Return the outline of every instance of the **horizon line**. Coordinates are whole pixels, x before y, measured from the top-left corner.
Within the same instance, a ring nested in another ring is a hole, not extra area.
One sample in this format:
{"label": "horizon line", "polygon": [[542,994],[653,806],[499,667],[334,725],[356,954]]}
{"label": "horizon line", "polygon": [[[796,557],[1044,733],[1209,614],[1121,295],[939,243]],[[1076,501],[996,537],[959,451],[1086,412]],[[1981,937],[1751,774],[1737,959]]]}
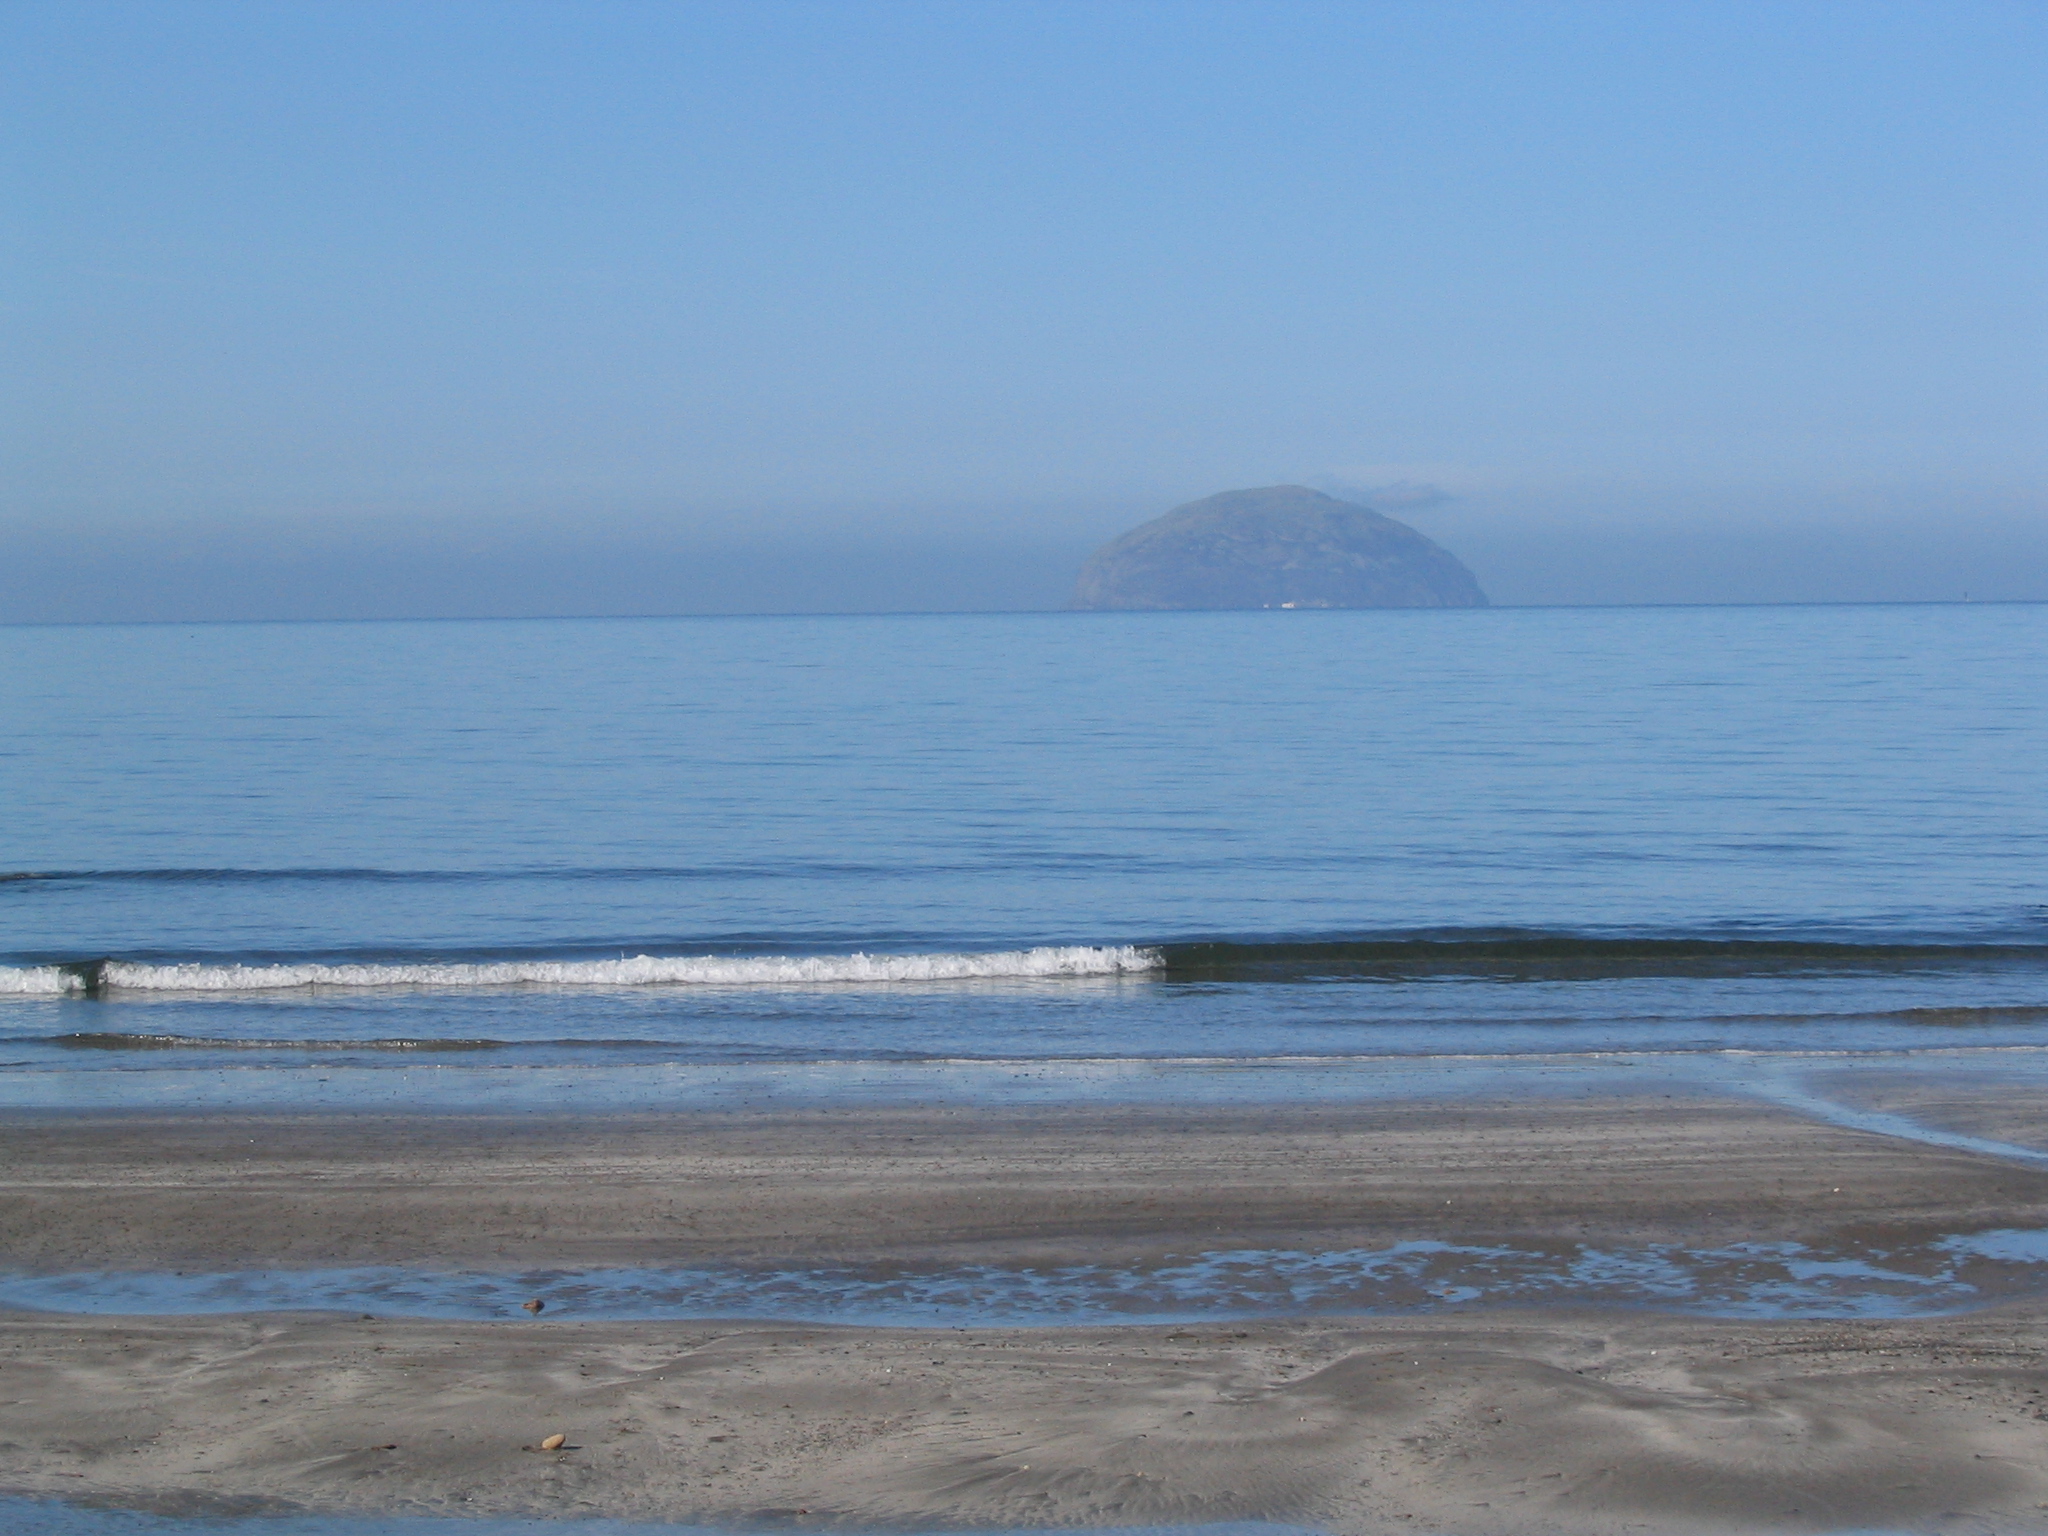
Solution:
{"label": "horizon line", "polygon": [[1483,607],[1402,605],[1385,607],[1122,609],[1039,608],[1013,609],[765,610],[726,612],[426,615],[218,618],[0,620],[0,629],[328,624],[621,622],[787,618],[844,618],[1091,617],[1156,617],[1175,614],[1285,613],[1298,616],[1373,613],[1427,614],[1550,611],[1599,611],[1621,609],[1693,609],[2048,606],[2048,598],[1959,598],[1947,599],[1860,599],[1710,602],[1489,603]]}

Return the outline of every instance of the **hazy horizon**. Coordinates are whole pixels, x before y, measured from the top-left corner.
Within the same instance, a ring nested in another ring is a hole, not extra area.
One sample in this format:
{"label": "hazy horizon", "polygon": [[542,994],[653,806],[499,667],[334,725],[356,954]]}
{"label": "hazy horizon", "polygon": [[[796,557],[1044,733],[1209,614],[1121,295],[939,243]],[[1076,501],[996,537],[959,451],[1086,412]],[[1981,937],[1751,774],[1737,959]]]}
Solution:
{"label": "hazy horizon", "polygon": [[79,4],[0,17],[15,236],[0,252],[11,294],[0,510],[0,622],[1057,609],[1090,549],[1180,504],[1227,489],[1302,482],[1375,505],[1451,549],[1498,604],[2048,600],[2048,198],[2043,198],[2048,12],[2030,4],[1746,5],[656,5]]}

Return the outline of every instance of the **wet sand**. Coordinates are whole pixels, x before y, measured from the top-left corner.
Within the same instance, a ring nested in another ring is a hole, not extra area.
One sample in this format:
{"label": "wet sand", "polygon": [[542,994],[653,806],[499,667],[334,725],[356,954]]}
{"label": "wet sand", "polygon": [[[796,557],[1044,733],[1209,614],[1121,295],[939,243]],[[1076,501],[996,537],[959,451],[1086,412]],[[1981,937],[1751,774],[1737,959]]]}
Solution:
{"label": "wet sand", "polygon": [[1951,1068],[1937,1072],[1900,1074],[1819,1073],[1810,1080],[1812,1089],[1852,1109],[1904,1116],[1931,1129],[2002,1142],[2048,1156],[2048,1097],[2038,1083],[2016,1083],[1992,1070]]}
{"label": "wet sand", "polygon": [[[459,1324],[299,1314],[173,1320],[0,1315],[0,1484],[151,1505],[252,1497],[329,1510],[567,1514],[773,1524],[1080,1525],[1266,1518],[1357,1531],[2048,1529],[2048,1306],[2023,1297],[1960,1317],[1877,1322],[1735,1323],[1613,1309],[1116,1328],[921,1330],[527,1320]],[[11,1117],[0,1125],[0,1251],[12,1269],[364,1264],[571,1265],[775,1260],[1070,1259],[1251,1246],[1372,1246],[1406,1240],[1888,1243],[1989,1227],[2048,1227],[2048,1170],[1836,1127],[1749,1102],[1663,1097],[1199,1110],[859,1111],[561,1121],[434,1117]],[[2015,1137],[2040,1126],[2016,1100],[1995,1117]],[[560,1431],[565,1450],[525,1450]]]}
{"label": "wet sand", "polygon": [[0,1252],[13,1269],[144,1268],[250,1264],[655,1264],[701,1259],[850,1261],[927,1256],[1033,1258],[1139,1255],[1169,1247],[1366,1246],[1409,1239],[1804,1240],[1838,1231],[1951,1232],[1998,1226],[2048,1226],[2048,1169],[1841,1128],[1747,1099],[1590,1097],[1515,1103],[1432,1101],[1333,1106],[975,1111],[954,1109],[593,1117],[12,1115],[0,1119]]}

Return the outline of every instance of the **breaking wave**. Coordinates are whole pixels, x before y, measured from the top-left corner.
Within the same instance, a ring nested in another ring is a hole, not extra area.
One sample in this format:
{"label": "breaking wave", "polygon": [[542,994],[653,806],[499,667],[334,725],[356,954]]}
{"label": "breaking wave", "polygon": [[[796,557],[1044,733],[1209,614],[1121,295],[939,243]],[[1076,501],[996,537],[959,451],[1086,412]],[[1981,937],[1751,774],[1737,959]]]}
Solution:
{"label": "breaking wave", "polygon": [[401,1052],[434,1053],[489,1051],[504,1048],[507,1042],[485,1039],[406,1037],[357,1040],[333,1039],[253,1039],[111,1032],[83,1032],[52,1037],[51,1043],[75,1050],[128,1051],[163,1051],[197,1049],[224,1051],[361,1052]]}
{"label": "breaking wave", "polygon": [[850,983],[916,983],[967,980],[1105,976],[1151,972],[1161,964],[1158,952],[1134,946],[1049,946],[1006,952],[739,957],[625,957],[603,960],[430,963],[155,964],[108,960],[49,966],[0,968],[0,994],[28,996],[94,996],[109,992],[255,993],[328,988],[353,990],[391,988],[456,989],[526,986],[598,988],[701,985],[760,986]]}
{"label": "breaking wave", "polygon": [[22,967],[0,967],[0,996],[33,997],[54,997],[85,990],[72,973],[74,968],[54,965]]}

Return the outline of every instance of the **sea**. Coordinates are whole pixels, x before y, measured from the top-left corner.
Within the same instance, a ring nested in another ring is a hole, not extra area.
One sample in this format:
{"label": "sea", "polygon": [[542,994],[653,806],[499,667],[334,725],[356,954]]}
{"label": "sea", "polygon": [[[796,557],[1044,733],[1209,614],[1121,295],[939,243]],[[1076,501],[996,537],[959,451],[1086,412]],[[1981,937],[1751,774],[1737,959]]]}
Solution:
{"label": "sea", "polygon": [[0,1107],[566,1109],[835,1100],[1237,1097],[1401,1090],[1447,1064],[1522,1080],[1610,1059],[1716,1062],[1969,1052],[2019,1072],[2048,1057],[2048,605],[1916,605],[714,618],[0,627]]}
{"label": "sea", "polygon": [[[855,1105],[1251,1104],[1444,1094],[1539,1095],[1664,1085],[1752,1093],[1797,1113],[2040,1165],[2048,1153],[1921,1123],[1840,1090],[1844,1081],[1944,1072],[2048,1089],[2048,605],[1919,605],[700,618],[0,627],[0,1111],[572,1113]],[[1411,1310],[1565,1298],[1745,1317],[1853,1317],[1950,1310],[2048,1283],[2048,1232],[1995,1230],[1932,1236],[1910,1253],[1772,1243],[1521,1251],[1442,1236],[1369,1251],[1192,1251],[1125,1266],[720,1269],[441,1272],[428,1268],[45,1274],[0,1270],[0,1306],[136,1315],[341,1307],[392,1316],[507,1317],[537,1293],[562,1317],[733,1317],[956,1326]],[[241,1529],[246,1522],[10,1500],[15,1528],[56,1532]],[[328,1530],[312,1515],[250,1526]]]}

